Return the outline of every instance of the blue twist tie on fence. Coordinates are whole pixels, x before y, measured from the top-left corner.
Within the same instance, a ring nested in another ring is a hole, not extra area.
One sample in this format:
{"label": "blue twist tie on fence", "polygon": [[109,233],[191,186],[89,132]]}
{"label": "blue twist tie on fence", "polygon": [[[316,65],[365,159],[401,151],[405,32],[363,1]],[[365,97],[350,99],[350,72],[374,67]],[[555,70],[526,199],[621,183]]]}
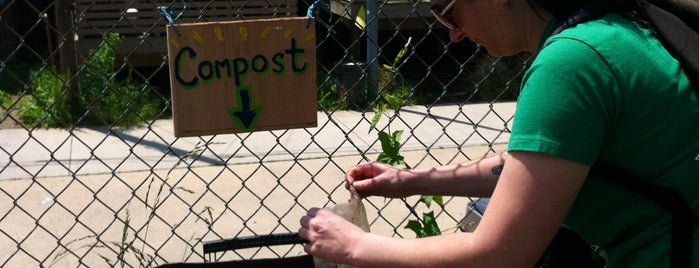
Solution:
{"label": "blue twist tie on fence", "polygon": [[[167,21],[169,25],[173,27],[173,28],[179,37],[180,33],[177,27],[174,23],[174,21],[178,19],[183,14],[186,9],[186,2],[183,0],[182,3],[183,3],[183,7],[179,14],[173,19],[171,15],[175,13],[172,9],[165,6],[158,6],[157,9],[161,14]],[[0,1],[4,1],[5,0],[0,0]]]}
{"label": "blue twist tie on fence", "polygon": [[331,34],[335,34],[335,32],[330,28],[331,27],[316,15],[319,13],[319,9],[322,10],[330,12],[329,11],[329,5],[325,2],[322,0],[316,0],[315,2],[310,5],[307,11],[307,23],[306,27],[309,28],[312,20],[314,16],[318,19],[315,19],[323,26],[328,29],[328,30]]}
{"label": "blue twist tie on fence", "polygon": [[180,36],[179,30],[178,29],[174,22],[173,18],[171,16],[171,10],[168,10],[168,8],[164,6],[158,6],[157,8],[165,19],[166,19],[168,24],[173,27],[178,36]]}

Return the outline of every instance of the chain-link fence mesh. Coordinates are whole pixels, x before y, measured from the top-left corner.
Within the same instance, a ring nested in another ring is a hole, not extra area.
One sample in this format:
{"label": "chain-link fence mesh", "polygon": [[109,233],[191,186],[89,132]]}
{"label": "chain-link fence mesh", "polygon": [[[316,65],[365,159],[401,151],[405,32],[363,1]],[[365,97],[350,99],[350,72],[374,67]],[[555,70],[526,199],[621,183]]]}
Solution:
{"label": "chain-link fence mesh", "polygon": [[[375,106],[389,102],[400,110],[388,110],[377,126],[378,130],[403,131],[401,153],[410,167],[427,167],[467,161],[504,148],[508,137],[520,75],[527,58],[492,59],[474,43],[450,43],[446,32],[429,14],[429,1],[393,0],[375,2],[332,0],[316,12],[318,75],[318,127],[177,139],[172,132],[165,32],[167,21],[157,7],[172,11],[175,23],[236,20],[306,15],[311,2],[293,0],[177,1],[134,0],[0,0],[0,197],[0,267],[151,267],[170,262],[203,262],[202,243],[209,240],[298,231],[300,217],[311,207],[323,207],[347,200],[349,195],[342,185],[345,171],[359,163],[375,159],[382,150],[376,131],[370,128]],[[403,228],[416,212],[434,211],[444,232],[454,232],[466,209],[467,198],[445,198],[445,208],[423,206],[415,196],[406,200],[371,197],[366,202],[372,231],[387,236],[416,237],[410,230]],[[301,246],[291,245],[238,250],[216,255],[214,261],[303,255]],[[403,47],[408,48],[402,57],[397,56]]]}

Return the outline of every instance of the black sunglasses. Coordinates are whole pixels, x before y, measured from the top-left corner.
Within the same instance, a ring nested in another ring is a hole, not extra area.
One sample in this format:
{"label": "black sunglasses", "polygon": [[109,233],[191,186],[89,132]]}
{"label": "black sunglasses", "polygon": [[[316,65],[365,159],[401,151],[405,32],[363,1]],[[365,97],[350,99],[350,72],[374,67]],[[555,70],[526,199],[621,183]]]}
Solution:
{"label": "black sunglasses", "polygon": [[442,24],[449,29],[458,29],[453,18],[451,9],[457,0],[450,0],[445,7],[439,4],[431,6],[430,10],[434,17]]}

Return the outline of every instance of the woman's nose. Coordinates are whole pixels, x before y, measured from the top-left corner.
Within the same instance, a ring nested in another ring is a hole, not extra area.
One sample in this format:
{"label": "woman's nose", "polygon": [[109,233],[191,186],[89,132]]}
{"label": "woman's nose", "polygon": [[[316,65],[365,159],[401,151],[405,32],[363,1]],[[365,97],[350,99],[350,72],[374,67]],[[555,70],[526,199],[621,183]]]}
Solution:
{"label": "woman's nose", "polygon": [[449,37],[452,42],[455,43],[462,41],[463,39],[467,37],[465,33],[458,29],[449,29]]}

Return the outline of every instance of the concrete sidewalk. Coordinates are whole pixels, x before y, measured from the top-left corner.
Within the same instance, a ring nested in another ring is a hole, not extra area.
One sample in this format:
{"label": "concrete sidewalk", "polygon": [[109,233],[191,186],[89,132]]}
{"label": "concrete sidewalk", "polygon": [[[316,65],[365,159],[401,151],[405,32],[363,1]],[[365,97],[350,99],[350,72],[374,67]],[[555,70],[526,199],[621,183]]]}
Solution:
{"label": "concrete sidewalk", "polygon": [[[43,177],[49,177],[169,169],[182,157],[199,145],[208,143],[207,149],[192,162],[190,167],[213,165],[304,159],[320,157],[352,155],[363,153],[376,153],[382,149],[376,142],[376,131],[368,132],[373,113],[364,114],[353,111],[336,111],[329,116],[323,112],[318,112],[318,127],[314,128],[211,136],[188,138],[174,138],[171,120],[158,120],[148,127],[124,131],[101,128],[81,128],[70,131],[59,129],[37,129],[30,133],[23,129],[0,129],[0,180]],[[391,130],[403,130],[405,142],[401,151],[421,150],[428,148],[445,148],[507,142],[510,133],[504,132],[514,112],[515,103],[499,103],[491,105],[487,104],[433,106],[428,111],[423,107],[417,106],[407,107],[400,111],[400,116],[390,124]],[[385,114],[378,128],[386,125],[388,118]]]}

